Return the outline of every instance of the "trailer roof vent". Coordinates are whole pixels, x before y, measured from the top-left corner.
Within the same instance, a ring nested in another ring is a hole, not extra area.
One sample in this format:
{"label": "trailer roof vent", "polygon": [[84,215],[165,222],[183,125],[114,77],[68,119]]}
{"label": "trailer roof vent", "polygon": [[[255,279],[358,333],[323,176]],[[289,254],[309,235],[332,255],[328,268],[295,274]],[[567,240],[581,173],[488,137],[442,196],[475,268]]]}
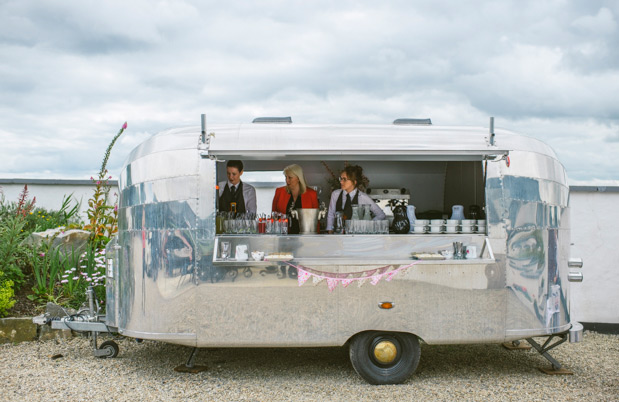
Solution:
{"label": "trailer roof vent", "polygon": [[431,119],[429,118],[425,119],[411,118],[400,118],[393,121],[394,126],[395,125],[432,125]]}
{"label": "trailer roof vent", "polygon": [[292,120],[290,116],[286,117],[258,117],[253,119],[252,123],[284,123],[288,124],[292,123]]}

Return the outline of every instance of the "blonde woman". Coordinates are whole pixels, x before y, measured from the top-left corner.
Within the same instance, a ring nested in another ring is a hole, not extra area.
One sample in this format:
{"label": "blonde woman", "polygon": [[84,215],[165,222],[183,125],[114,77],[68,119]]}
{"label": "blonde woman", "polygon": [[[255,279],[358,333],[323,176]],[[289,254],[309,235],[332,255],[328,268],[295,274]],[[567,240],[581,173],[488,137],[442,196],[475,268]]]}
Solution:
{"label": "blonde woman", "polygon": [[[299,165],[294,164],[286,167],[283,172],[286,178],[286,186],[277,188],[273,199],[272,210],[278,212],[285,214],[289,214],[291,209],[310,208],[319,208],[317,192],[307,186],[302,169]],[[299,234],[299,229],[298,222],[293,221],[289,233],[294,234]]]}

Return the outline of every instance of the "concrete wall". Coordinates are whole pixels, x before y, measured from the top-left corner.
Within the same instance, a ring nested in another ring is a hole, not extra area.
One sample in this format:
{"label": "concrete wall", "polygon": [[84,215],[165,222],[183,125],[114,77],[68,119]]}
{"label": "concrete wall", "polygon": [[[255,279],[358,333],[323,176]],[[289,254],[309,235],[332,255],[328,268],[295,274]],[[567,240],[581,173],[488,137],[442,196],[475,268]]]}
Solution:
{"label": "concrete wall", "polygon": [[[76,202],[80,203],[80,215],[85,222],[86,218],[86,212],[88,208],[88,200],[93,196],[96,185],[90,180],[57,180],[35,179],[0,179],[0,189],[6,202],[16,202],[25,185],[28,185],[29,200],[36,196],[36,202],[35,206],[51,210],[59,210],[62,204],[63,198],[67,195],[72,195],[73,203],[72,201],[71,206]],[[110,194],[118,193],[117,181],[110,180],[109,183],[112,187]]]}
{"label": "concrete wall", "polygon": [[571,256],[583,258],[583,265],[582,272],[585,279],[580,283],[571,283],[571,307],[572,319],[583,322],[619,324],[619,187],[572,186],[570,191],[571,219],[572,223],[571,242]]}
{"label": "concrete wall", "polygon": [[[581,283],[571,283],[571,304],[572,320],[593,323],[619,324],[619,187],[575,186],[571,188],[570,197],[572,220],[572,238],[571,257],[581,257],[585,263],[582,269],[585,280]],[[54,180],[0,179],[0,186],[7,201],[16,201],[26,182],[31,197],[37,196],[37,206],[56,210],[60,208],[64,195],[73,193],[73,198],[82,203],[81,209],[84,219],[88,200],[92,195],[95,187],[90,180]],[[283,183],[264,183],[254,182],[257,189],[258,203],[264,207],[259,212],[269,213],[272,197],[272,188]],[[116,181],[110,181],[113,187],[111,193],[118,192]]]}

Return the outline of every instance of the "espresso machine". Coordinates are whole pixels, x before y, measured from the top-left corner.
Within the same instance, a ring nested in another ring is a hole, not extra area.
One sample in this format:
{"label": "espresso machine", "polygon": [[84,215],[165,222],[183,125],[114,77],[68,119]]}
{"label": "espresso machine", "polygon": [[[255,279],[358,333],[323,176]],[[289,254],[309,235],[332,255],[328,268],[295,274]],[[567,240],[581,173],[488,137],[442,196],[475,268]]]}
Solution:
{"label": "espresso machine", "polygon": [[409,205],[410,195],[408,190],[404,188],[398,189],[388,189],[368,188],[366,192],[383,211],[391,223],[393,219],[393,214],[391,206],[399,202],[405,206]]}

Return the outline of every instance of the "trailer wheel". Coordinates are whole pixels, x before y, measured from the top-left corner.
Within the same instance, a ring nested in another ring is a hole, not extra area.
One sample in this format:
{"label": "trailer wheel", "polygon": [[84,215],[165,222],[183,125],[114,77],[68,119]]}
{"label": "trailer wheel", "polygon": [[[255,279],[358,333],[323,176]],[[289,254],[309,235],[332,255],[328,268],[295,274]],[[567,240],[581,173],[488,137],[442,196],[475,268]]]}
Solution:
{"label": "trailer wheel", "polygon": [[108,352],[107,354],[103,356],[98,356],[101,358],[114,358],[118,355],[119,351],[119,347],[117,343],[113,341],[105,341],[100,345],[99,350],[104,350]]}
{"label": "trailer wheel", "polygon": [[360,376],[368,382],[375,385],[386,384],[396,384],[401,383],[408,379],[416,369],[420,359],[420,348],[417,336],[408,333],[368,331],[358,334],[351,341],[349,351],[350,359],[354,369]]}

